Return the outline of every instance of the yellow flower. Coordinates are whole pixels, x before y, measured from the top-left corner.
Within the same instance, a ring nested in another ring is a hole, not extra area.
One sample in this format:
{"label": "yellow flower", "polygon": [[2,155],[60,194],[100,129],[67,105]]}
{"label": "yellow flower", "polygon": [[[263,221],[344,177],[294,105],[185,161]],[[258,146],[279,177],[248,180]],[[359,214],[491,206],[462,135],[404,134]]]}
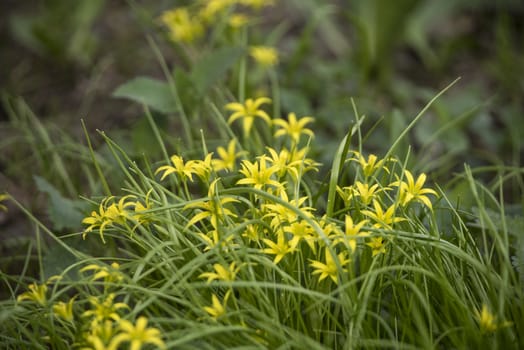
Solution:
{"label": "yellow flower", "polygon": [[236,140],[231,140],[228,144],[227,150],[222,147],[217,147],[217,153],[220,159],[212,159],[212,165],[213,169],[217,172],[221,170],[234,171],[236,167],[236,160],[247,152],[242,151],[240,152],[236,152]]}
{"label": "yellow flower", "polygon": [[72,322],[74,317],[73,314],[73,306],[74,300],[76,296],[72,298],[67,303],[63,302],[60,301],[53,305],[53,310],[54,314],[68,322]]}
{"label": "yellow flower", "polygon": [[384,160],[378,160],[377,156],[373,154],[370,154],[367,159],[359,153],[354,151],[355,156],[349,160],[358,162],[361,168],[365,178],[367,178],[374,174],[377,170],[382,169],[388,170],[384,165]]}
{"label": "yellow flower", "polygon": [[314,162],[313,160],[305,157],[308,150],[309,149],[305,148],[298,150],[295,146],[292,152],[284,148],[279,152],[270,147],[266,147],[269,153],[270,157],[264,156],[258,157],[261,158],[266,157],[272,164],[278,168],[277,174],[280,179],[288,173],[290,174],[294,181],[299,181],[300,176],[304,173],[311,170],[317,171],[319,163]]}
{"label": "yellow flower", "polygon": [[228,290],[225,295],[222,304],[216,295],[214,293],[212,296],[212,304],[211,306],[207,306],[203,308],[215,321],[226,313],[226,307],[228,299],[231,293],[231,290]]}
{"label": "yellow flower", "polygon": [[29,290],[25,292],[18,296],[17,301],[29,300],[34,301],[44,307],[47,303],[47,297],[46,295],[48,288],[46,284],[39,284],[33,283],[28,286]]}
{"label": "yellow flower", "polygon": [[153,189],[152,189],[147,192],[144,202],[137,200],[134,204],[134,213],[131,214],[132,219],[137,222],[136,227],[141,224],[143,224],[152,221],[151,215],[147,212],[152,209],[152,205],[150,199],[149,199]]}
{"label": "yellow flower", "polygon": [[140,350],[144,344],[152,344],[161,349],[165,349],[165,345],[161,338],[160,330],[152,327],[147,327],[148,319],[142,316],[136,320],[136,325],[134,325],[129,321],[123,319],[118,322],[118,327],[121,331],[112,339],[111,343],[112,349],[117,349],[122,342],[130,342],[129,350]]}
{"label": "yellow flower", "polygon": [[102,242],[105,243],[103,232],[107,225],[121,225],[125,224],[126,220],[130,218],[128,207],[133,206],[135,202],[125,201],[132,195],[128,195],[121,198],[116,205],[114,202],[114,196],[108,197],[101,201],[99,208],[99,212],[92,211],[91,216],[83,219],[81,223],[89,225],[84,231],[83,235],[83,239],[85,239],[86,235],[94,229],[98,227]]}
{"label": "yellow flower", "polygon": [[199,12],[200,17],[207,22],[212,22],[219,16],[221,12],[223,12],[230,6],[234,5],[236,0],[206,0],[204,6]]}
{"label": "yellow flower", "polygon": [[269,248],[262,249],[262,252],[273,255],[275,255],[274,262],[276,265],[283,259],[285,255],[294,252],[295,249],[290,246],[286,240],[282,231],[278,235],[276,243],[269,239],[263,239],[263,241]]}
{"label": "yellow flower", "polygon": [[220,179],[215,179],[210,185],[208,192],[208,196],[209,200],[205,201],[192,202],[184,206],[183,209],[198,208],[202,210],[191,218],[186,225],[187,228],[206,218],[209,218],[213,227],[218,229],[218,221],[223,221],[228,217],[236,217],[236,215],[230,210],[224,207],[225,204],[232,202],[238,202],[237,199],[230,197],[220,197],[216,192],[217,183]]}
{"label": "yellow flower", "polygon": [[167,11],[162,14],[160,19],[168,29],[170,38],[176,42],[190,43],[202,36],[204,32],[204,28],[197,18],[190,15],[188,9],[184,7],[180,7],[172,10]]}
{"label": "yellow flower", "polygon": [[230,248],[237,247],[238,245],[232,242],[234,238],[234,236],[230,234],[224,237],[219,235],[218,231],[216,229],[207,232],[207,234],[201,233],[197,233],[204,241],[207,246],[203,251],[207,251],[216,246],[220,243],[221,249],[227,250]]}
{"label": "yellow flower", "polygon": [[[262,211],[265,213],[264,218],[272,218],[270,224],[271,228],[276,229],[282,225],[291,223],[297,221],[297,215],[295,211],[287,206],[277,202],[277,203],[262,204]],[[293,208],[300,209],[301,212],[308,217],[312,217],[313,216],[312,212],[315,208],[302,206],[308,198],[307,197],[303,197],[295,199],[289,200],[287,193],[283,190],[280,194],[280,198],[285,202],[289,204]]]}
{"label": "yellow flower", "polygon": [[[327,216],[325,215],[318,220],[318,224],[326,236],[330,238],[333,242],[335,244],[337,243],[337,239],[340,239],[340,237],[343,237],[344,233],[342,230],[336,223],[328,221]],[[320,244],[322,245],[325,243],[323,240],[319,240]]]}
{"label": "yellow flower", "polygon": [[344,201],[347,206],[354,197],[359,197],[361,202],[365,206],[369,205],[376,194],[388,188],[381,189],[377,183],[371,186],[367,183],[363,183],[357,180],[354,185],[341,188],[337,186],[337,191]]}
{"label": "yellow flower", "polygon": [[244,231],[241,236],[247,238],[251,243],[251,241],[258,242],[261,237],[262,233],[260,227],[259,229],[259,225],[249,224],[245,227]]}
{"label": "yellow flower", "polygon": [[213,170],[212,163],[212,159],[213,153],[209,153],[205,156],[204,160],[196,160],[192,161],[194,162],[193,166],[195,174],[204,182],[209,182],[211,171]]}
{"label": "yellow flower", "polygon": [[279,178],[284,177],[288,171],[292,177],[297,182],[299,178],[299,170],[303,171],[303,161],[299,160],[292,161],[291,157],[291,153],[285,148],[278,152],[274,149],[270,147],[266,147],[271,157],[264,156],[258,158],[266,158],[272,165],[277,167],[277,174]]}
{"label": "yellow flower", "polygon": [[120,302],[114,303],[115,294],[111,292],[105,299],[101,301],[96,297],[89,297],[88,299],[91,304],[92,308],[86,311],[81,315],[84,317],[93,317],[93,321],[99,322],[100,321],[110,320],[119,321],[121,316],[118,314],[118,310],[125,308],[129,308],[129,306],[124,303]]}
{"label": "yellow flower", "polygon": [[[325,251],[325,263],[315,260],[310,259],[310,264],[315,270],[312,274],[319,274],[319,282],[323,280],[329,276],[334,283],[338,284],[338,269],[334,259],[330,252],[326,246]],[[340,266],[343,270],[339,272],[348,271],[344,267],[351,261],[347,256],[347,252],[342,252],[337,255]]]}
{"label": "yellow flower", "polygon": [[300,221],[296,221],[284,227],[283,231],[292,235],[292,239],[289,241],[289,245],[292,249],[296,249],[300,241],[304,240],[315,254],[316,248],[315,244],[317,239],[317,235],[314,229],[304,220]]}
{"label": "yellow flower", "polygon": [[367,237],[370,233],[366,231],[361,231],[362,227],[367,223],[367,220],[360,221],[359,223],[355,224],[350,216],[346,214],[345,219],[345,235],[344,240],[347,241],[352,252],[355,252],[357,245],[357,237]]}
{"label": "yellow flower", "polygon": [[488,308],[487,305],[483,304],[480,313],[477,309],[476,313],[477,321],[478,319],[480,329],[482,333],[491,333],[501,328],[507,327],[512,325],[512,323],[507,321],[500,323],[496,323],[496,316],[491,313]]}
{"label": "yellow flower", "polygon": [[234,112],[230,116],[227,123],[232,124],[236,120],[240,118],[243,119],[243,125],[244,135],[248,135],[251,129],[253,124],[256,117],[260,118],[266,122],[267,124],[271,124],[271,119],[267,113],[264,110],[260,109],[260,106],[267,103],[271,103],[271,99],[265,97],[261,97],[254,100],[250,98],[246,100],[243,104],[236,102],[226,104],[225,108]]}
{"label": "yellow flower", "polygon": [[[0,202],[4,201],[5,200],[9,199],[9,196],[6,194],[0,194]],[[7,211],[7,207],[1,204],[0,205],[0,210]]]}
{"label": "yellow flower", "polygon": [[237,13],[230,15],[228,22],[229,26],[230,26],[234,29],[237,29],[242,27],[249,23],[249,17],[243,14]]}
{"label": "yellow flower", "polygon": [[399,187],[400,203],[402,206],[406,206],[409,202],[414,201],[419,201],[432,210],[432,203],[426,195],[431,194],[437,196],[437,192],[432,189],[427,188],[423,188],[424,184],[426,180],[426,176],[424,173],[420,174],[416,181],[410,171],[406,169],[404,171],[404,175],[407,181],[402,181],[398,180],[390,185]]}
{"label": "yellow flower", "polygon": [[262,189],[263,186],[269,185],[278,188],[284,186],[279,182],[275,180],[271,179],[272,175],[278,171],[278,167],[274,165],[268,168],[266,163],[267,163],[265,158],[262,158],[257,161],[253,163],[245,159],[241,164],[242,168],[239,172],[245,177],[237,181],[237,184],[241,184],[250,185],[257,189]]}
{"label": "yellow flower", "polygon": [[266,68],[274,66],[278,63],[278,52],[275,48],[267,46],[252,46],[249,51],[249,53],[254,60],[263,67]]}
{"label": "yellow flower", "polygon": [[117,350],[118,345],[113,342],[116,331],[114,327],[114,322],[111,320],[107,320],[100,322],[95,320],[90,324],[90,328],[88,333],[84,335],[86,343],[90,345],[88,348],[82,348],[82,350]]}
{"label": "yellow flower", "polygon": [[377,200],[373,200],[373,204],[375,211],[366,210],[362,210],[361,213],[369,217],[375,221],[374,227],[381,228],[392,229],[391,225],[398,222],[404,221],[407,219],[394,216],[396,207],[395,208],[395,204],[392,205],[384,212],[380,204]]}
{"label": "yellow flower", "polygon": [[286,135],[290,136],[294,146],[299,142],[300,136],[303,134],[310,136],[311,138],[315,136],[311,129],[305,127],[305,125],[314,121],[314,118],[307,116],[300,118],[298,121],[295,113],[288,113],[288,120],[282,119],[280,118],[273,121],[274,124],[281,128],[275,132],[274,136],[277,137]]}
{"label": "yellow flower", "polygon": [[216,279],[216,280],[227,281],[234,281],[237,274],[241,267],[236,267],[236,262],[232,262],[227,268],[217,263],[213,265],[215,272],[205,272],[199,275],[200,278],[207,278],[207,283],[209,283]]}
{"label": "yellow flower", "polygon": [[370,242],[366,243],[368,246],[372,248],[372,255],[373,257],[381,253],[385,253],[386,251],[382,237],[372,237]]}
{"label": "yellow flower", "polygon": [[174,173],[178,174],[184,182],[188,177],[190,181],[193,181],[192,175],[201,173],[202,170],[198,170],[199,167],[202,167],[202,164],[199,165],[195,160],[191,160],[186,162],[185,163],[182,157],[177,155],[173,155],[170,159],[173,165],[174,166],[167,165],[159,167],[155,172],[155,174],[164,171],[163,175],[161,176],[160,181],[161,181],[168,175]]}
{"label": "yellow flower", "polygon": [[95,272],[92,277],[92,281],[99,279],[104,279],[104,282],[115,283],[122,281],[124,276],[120,270],[119,271],[120,265],[114,261],[110,266],[111,267],[94,264],[91,264],[84,267],[79,272],[91,271]]}

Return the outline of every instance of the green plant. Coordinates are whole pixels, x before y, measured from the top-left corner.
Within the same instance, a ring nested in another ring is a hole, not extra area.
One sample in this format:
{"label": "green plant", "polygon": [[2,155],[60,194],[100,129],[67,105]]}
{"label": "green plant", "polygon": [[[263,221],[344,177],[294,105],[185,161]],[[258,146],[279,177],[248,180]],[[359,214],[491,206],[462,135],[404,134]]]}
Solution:
{"label": "green plant", "polygon": [[[37,176],[38,188],[49,196],[50,229],[12,196],[7,197],[35,224],[35,244],[28,247],[21,274],[0,273],[0,282],[8,296],[0,302],[2,344],[9,348],[103,349],[140,348],[369,348],[521,348],[524,315],[522,266],[524,250],[519,228],[522,224],[522,206],[507,206],[505,194],[508,188],[523,191],[519,166],[467,167],[450,182],[441,182],[437,167],[446,161],[424,159],[421,150],[411,147],[414,137],[428,148],[420,129],[435,139],[451,130],[462,136],[461,118],[453,121],[444,90],[430,97],[430,102],[410,121],[400,111],[382,124],[359,114],[353,101],[338,102],[345,119],[351,106],[354,117],[332,153],[322,154],[321,120],[308,110],[309,93],[297,92],[279,82],[289,62],[275,47],[276,41],[256,42],[255,24],[241,16],[258,12],[257,0],[199,3],[167,12],[159,18],[175,51],[182,56],[182,66],[171,70],[154,39],[148,40],[165,75],[165,81],[141,76],[117,88],[113,95],[139,102],[144,107],[145,155],[99,131],[105,147],[95,148],[86,130],[87,147],[79,147],[92,195],[82,206],[66,197],[76,194],[66,162],[47,130],[31,114],[11,113],[23,117],[20,129],[34,123],[38,133],[25,133],[42,165],[64,188],[57,187]],[[435,131],[423,123],[428,111],[438,111],[443,126]],[[496,172],[495,180],[487,185],[476,178],[489,172]],[[371,153],[367,142],[379,139],[383,144]],[[74,228],[74,218],[81,211],[83,229]],[[171,136],[166,125],[179,127],[181,132]],[[278,38],[281,28],[275,28],[272,38]],[[37,274],[27,272],[36,266]]]}

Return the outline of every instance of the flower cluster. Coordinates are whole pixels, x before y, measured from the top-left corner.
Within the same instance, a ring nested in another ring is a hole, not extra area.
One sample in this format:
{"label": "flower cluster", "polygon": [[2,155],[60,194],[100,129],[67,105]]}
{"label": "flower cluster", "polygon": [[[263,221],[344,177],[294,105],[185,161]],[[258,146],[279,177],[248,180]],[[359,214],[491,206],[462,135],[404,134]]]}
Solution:
{"label": "flower cluster", "polygon": [[[317,213],[304,178],[312,171],[318,171],[320,164],[309,158],[309,148],[303,145],[315,136],[307,126],[315,120],[309,116],[298,118],[295,113],[289,113],[287,118],[273,118],[261,107],[272,102],[266,97],[225,104],[225,109],[232,112],[227,122],[242,121],[243,134],[247,137],[252,131],[257,119],[263,122],[261,126],[271,131],[276,140],[282,140],[280,148],[267,147],[264,154],[252,154],[245,150],[236,151],[242,147],[237,139],[231,139],[226,146],[218,146],[215,152],[207,153],[203,159],[185,159],[180,155],[172,155],[171,164],[157,167],[160,182],[171,179],[170,184],[185,190],[180,192],[187,200],[181,208],[184,213],[184,233],[203,252],[234,252],[243,249],[248,249],[267,259],[274,265],[287,266],[287,271],[299,271],[302,280],[311,288],[340,285],[354,274],[354,263],[364,258],[376,259],[393,251],[387,246],[393,241],[395,229],[409,230],[405,215],[411,209],[433,211],[431,197],[438,194],[432,189],[425,187],[426,175],[422,173],[416,177],[407,169],[400,168],[394,159],[381,159],[372,154],[366,157],[358,152],[352,152],[346,163],[347,172],[355,175],[349,186],[340,181],[336,189],[339,196],[339,211],[330,217]],[[123,226],[134,217],[135,197],[126,196],[117,202],[111,197],[101,203],[99,212],[84,220],[90,230],[97,227],[101,232],[108,225]],[[233,282],[242,277],[245,268],[251,262],[234,259],[227,259],[209,265],[209,269],[201,271],[198,277],[207,279],[208,284]],[[212,320],[219,320],[227,314],[228,305],[237,305],[232,287],[218,289],[208,295],[212,303],[202,309]],[[206,197],[194,198],[187,184],[198,180],[208,188]],[[101,279],[108,276],[105,270],[94,275]],[[288,267],[298,262],[305,262],[299,267]]]}
{"label": "flower cluster", "polygon": [[152,203],[150,199],[151,190],[146,195],[143,201],[132,195],[123,196],[117,203],[114,196],[107,197],[100,202],[98,211],[92,211],[91,215],[82,220],[83,224],[90,225],[84,230],[83,239],[90,232],[97,229],[103,242],[105,242],[104,235],[104,231],[106,227],[122,226],[127,227],[130,223],[132,226],[131,231],[133,231],[139,226],[147,223],[151,220],[151,216],[148,212],[152,207]]}
{"label": "flower cluster", "polygon": [[[115,300],[119,298],[115,291],[115,283],[122,281],[124,276],[118,263],[113,263],[109,266],[94,264],[86,265],[80,272],[93,271],[92,275],[88,277],[90,281],[100,280],[104,287],[102,294],[87,296],[88,306],[86,303],[77,301],[79,293],[65,301],[50,301],[48,284],[62,280],[62,276],[54,276],[42,284],[33,283],[28,286],[28,290],[17,297],[18,303],[33,303],[42,308],[47,308],[56,319],[65,323],[65,327],[80,330],[75,339],[69,339],[70,344],[85,350],[92,349],[96,350],[103,349],[118,349],[125,344],[129,344],[130,349],[138,350],[147,344],[151,344],[160,349],[166,348],[158,328],[147,327],[148,319],[143,316],[139,316],[132,322],[126,318],[130,316],[123,313],[130,310],[129,304]],[[55,285],[55,290],[60,290]]]}
{"label": "flower cluster", "polygon": [[259,11],[264,7],[272,5],[273,1],[263,0],[207,0],[199,2],[196,6],[187,7],[182,6],[166,11],[160,16],[161,23],[167,28],[169,37],[175,42],[189,44],[198,40],[204,36],[207,29],[218,22],[223,22],[227,23],[229,27],[235,30],[244,26],[249,23],[248,11]]}

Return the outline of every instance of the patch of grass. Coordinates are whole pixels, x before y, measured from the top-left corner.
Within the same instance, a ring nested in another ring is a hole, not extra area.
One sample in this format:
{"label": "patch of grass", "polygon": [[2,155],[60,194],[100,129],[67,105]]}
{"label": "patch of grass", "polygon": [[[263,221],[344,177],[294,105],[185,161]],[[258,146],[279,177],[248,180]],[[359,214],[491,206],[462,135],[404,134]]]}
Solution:
{"label": "patch of grass", "polygon": [[[291,348],[304,349],[361,348],[521,348],[524,327],[522,205],[508,205],[507,193],[522,192],[522,168],[496,159],[495,166],[458,168],[452,163],[470,147],[460,143],[470,130],[466,124],[475,112],[461,92],[454,103],[449,90],[416,92],[409,86],[404,92],[426,103],[411,119],[408,112],[394,109],[383,119],[359,114],[361,98],[343,101],[339,85],[355,68],[338,63],[326,64],[328,54],[310,54],[317,45],[314,32],[331,39],[324,44],[338,60],[349,56],[342,30],[336,24],[336,7],[331,4],[315,7],[315,1],[296,3],[296,8],[314,15],[314,20],[294,37],[290,32],[294,23],[263,16],[266,3],[248,1],[196,3],[166,11],[149,19],[171,44],[181,63],[172,69],[155,36],[147,40],[164,75],[163,79],[140,76],[115,89],[114,96],[141,104],[144,116],[131,138],[100,130],[96,137],[104,143],[98,146],[84,124],[86,147],[43,125],[20,99],[3,98],[13,124],[24,138],[3,141],[23,144],[32,155],[28,162],[34,165],[35,184],[47,197],[48,225],[13,196],[0,194],[1,208],[6,201],[26,215],[34,226],[35,237],[25,249],[19,274],[0,270],[0,282],[6,296],[0,301],[1,341],[8,348],[98,349],[141,348]],[[393,69],[380,59],[406,38],[391,31],[398,23],[412,27],[429,2],[404,2],[393,12],[379,10],[380,1],[356,4],[354,18],[363,34],[355,55],[366,57],[360,76],[364,85],[377,78],[381,86],[370,94],[391,89]],[[312,84],[318,72],[322,78],[340,77],[329,83]],[[80,201],[78,187],[91,194]],[[520,148],[516,131],[511,148]]]}

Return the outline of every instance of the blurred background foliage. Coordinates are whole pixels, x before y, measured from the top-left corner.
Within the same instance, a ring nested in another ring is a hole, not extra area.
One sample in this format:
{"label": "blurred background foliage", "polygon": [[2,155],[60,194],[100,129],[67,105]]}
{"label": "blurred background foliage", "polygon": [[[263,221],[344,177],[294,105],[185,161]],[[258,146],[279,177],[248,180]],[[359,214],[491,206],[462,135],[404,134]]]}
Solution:
{"label": "blurred background foliage", "polygon": [[[351,99],[365,119],[363,126],[366,151],[383,155],[428,101],[459,76],[459,81],[428,110],[426,114],[402,141],[397,152],[401,158],[409,151],[411,168],[429,172],[440,185],[452,180],[452,174],[462,172],[465,161],[478,169],[478,176],[495,189],[499,184],[496,175],[506,174],[505,201],[522,209],[522,164],[524,65],[524,2],[517,0],[488,1],[484,0],[354,0],[350,1],[278,0],[260,15],[260,23],[249,34],[249,43],[273,45],[279,49],[281,58],[277,69],[282,115],[292,112],[315,116],[315,151],[318,160],[328,163],[335,149],[355,120]],[[80,119],[84,120],[100,163],[111,169],[112,158],[95,130],[103,130],[136,159],[161,160],[160,148],[152,141],[153,134],[142,107],[130,99],[153,107],[153,116],[173,151],[185,145],[178,117],[166,89],[166,76],[156,49],[166,63],[177,86],[182,104],[187,107],[196,140],[202,127],[210,139],[219,137],[201,116],[211,112],[206,103],[214,94],[212,89],[242,54],[233,48],[220,50],[223,43],[216,40],[202,44],[195,56],[189,57],[182,47],[172,44],[160,27],[158,17],[167,9],[193,3],[189,1],[38,0],[30,2],[5,0],[0,3],[0,76],[2,100],[0,111],[0,191],[7,191],[56,231],[81,229],[73,224],[85,208],[78,195],[95,195],[101,192]],[[20,218],[21,214],[11,205],[11,211],[0,218],[3,250],[9,250],[13,243],[33,233]],[[264,76],[254,72],[247,90],[255,94],[264,83]],[[447,189],[458,198],[464,190],[459,179],[454,179]],[[64,219],[55,214],[68,207]],[[120,178],[108,176],[119,187]]]}

